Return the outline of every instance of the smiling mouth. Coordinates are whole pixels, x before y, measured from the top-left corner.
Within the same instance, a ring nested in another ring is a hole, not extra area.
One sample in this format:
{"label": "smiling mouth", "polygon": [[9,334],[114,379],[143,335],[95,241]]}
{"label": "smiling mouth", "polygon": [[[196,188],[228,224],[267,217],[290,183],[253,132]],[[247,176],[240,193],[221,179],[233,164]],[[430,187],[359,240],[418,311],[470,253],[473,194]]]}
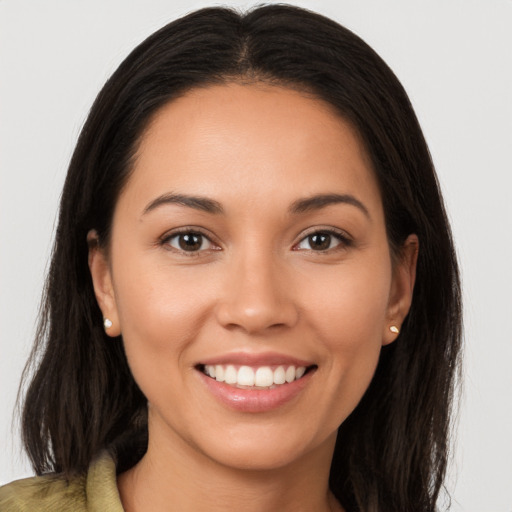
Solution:
{"label": "smiling mouth", "polygon": [[222,365],[200,365],[196,368],[209,377],[219,382],[222,382],[230,386],[241,389],[264,390],[273,389],[283,385],[291,383],[302,378],[308,373],[317,368],[317,365],[307,366],[281,365],[275,366],[262,366],[254,367],[243,365],[239,366],[233,365]]}

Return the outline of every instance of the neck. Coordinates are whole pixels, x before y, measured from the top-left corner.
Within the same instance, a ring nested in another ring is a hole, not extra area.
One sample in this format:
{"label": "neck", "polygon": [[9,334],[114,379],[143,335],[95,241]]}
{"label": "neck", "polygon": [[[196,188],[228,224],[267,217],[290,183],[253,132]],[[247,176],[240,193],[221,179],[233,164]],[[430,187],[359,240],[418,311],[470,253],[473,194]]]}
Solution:
{"label": "neck", "polygon": [[207,510],[211,512],[230,510],[241,510],[252,512],[264,510],[280,512],[314,510],[320,512],[343,511],[329,490],[328,483],[330,464],[334,447],[334,439],[328,439],[314,451],[303,455],[292,462],[278,467],[259,469],[230,467],[214,460],[187,443],[182,439],[169,433],[164,437],[150,428],[148,451],[136,466],[119,476],[118,483],[121,498],[125,512],[139,512],[196,511]]}

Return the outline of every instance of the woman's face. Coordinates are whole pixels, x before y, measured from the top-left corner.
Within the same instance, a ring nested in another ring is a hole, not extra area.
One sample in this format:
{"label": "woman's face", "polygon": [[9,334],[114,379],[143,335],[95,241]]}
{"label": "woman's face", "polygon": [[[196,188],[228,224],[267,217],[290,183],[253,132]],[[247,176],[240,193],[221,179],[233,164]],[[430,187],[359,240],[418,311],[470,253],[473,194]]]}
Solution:
{"label": "woman's face", "polygon": [[371,381],[382,345],[395,340],[389,325],[400,325],[408,309],[414,277],[414,254],[392,268],[380,193],[368,159],[353,129],[322,102],[288,89],[268,86],[228,84],[194,90],[159,110],[141,140],[133,172],[116,205],[108,257],[98,249],[91,252],[90,264],[98,299],[104,315],[114,322],[108,333],[122,335],[131,372],[149,402],[150,445],[169,446],[237,468],[279,468],[310,453],[331,453],[337,429],[354,409]]}

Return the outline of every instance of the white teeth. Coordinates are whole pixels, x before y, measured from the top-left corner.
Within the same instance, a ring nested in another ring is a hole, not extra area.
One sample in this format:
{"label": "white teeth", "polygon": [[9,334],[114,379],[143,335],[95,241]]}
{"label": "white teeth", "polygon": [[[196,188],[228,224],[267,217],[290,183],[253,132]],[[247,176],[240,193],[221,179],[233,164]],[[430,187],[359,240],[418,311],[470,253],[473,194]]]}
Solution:
{"label": "white teeth", "polygon": [[237,380],[237,384],[245,386],[254,386],[255,380],[255,374],[252,368],[247,366],[241,366],[238,371]]}
{"label": "white teeth", "polygon": [[224,367],[221,365],[216,365],[215,368],[215,377],[217,381],[222,382],[224,381]]}
{"label": "white teeth", "polygon": [[210,365],[206,365],[208,366],[205,366],[205,373],[211,377],[214,378],[216,377],[215,367]]}
{"label": "white teeth", "polygon": [[274,372],[274,383],[280,385],[280,384],[284,384],[286,381],[286,376],[285,371],[283,366],[279,366]]}
{"label": "white teeth", "polygon": [[256,370],[255,379],[255,385],[261,387],[270,387],[274,382],[274,376],[273,372],[270,367],[261,367]]}
{"label": "white teeth", "polygon": [[234,366],[230,365],[228,365],[225,371],[224,378],[225,382],[228,384],[236,384],[237,382],[237,372]]}
{"label": "white teeth", "polygon": [[266,388],[292,382],[302,377],[305,373],[307,367],[284,366],[280,366],[273,370],[268,366],[253,368],[249,366],[240,366],[238,371],[234,365],[205,365],[204,369],[204,373],[219,382],[226,382],[227,384],[248,387],[253,387]]}

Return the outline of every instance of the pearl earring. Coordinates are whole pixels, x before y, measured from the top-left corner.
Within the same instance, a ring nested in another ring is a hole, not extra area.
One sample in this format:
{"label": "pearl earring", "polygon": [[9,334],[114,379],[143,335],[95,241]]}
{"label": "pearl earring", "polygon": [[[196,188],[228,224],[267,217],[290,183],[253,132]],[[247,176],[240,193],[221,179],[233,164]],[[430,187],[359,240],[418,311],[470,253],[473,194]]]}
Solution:
{"label": "pearl earring", "polygon": [[109,329],[113,325],[111,320],[107,318],[104,318],[103,324],[105,329]]}
{"label": "pearl earring", "polygon": [[389,328],[390,331],[395,334],[399,334],[400,332],[399,328],[395,325],[391,325]]}

